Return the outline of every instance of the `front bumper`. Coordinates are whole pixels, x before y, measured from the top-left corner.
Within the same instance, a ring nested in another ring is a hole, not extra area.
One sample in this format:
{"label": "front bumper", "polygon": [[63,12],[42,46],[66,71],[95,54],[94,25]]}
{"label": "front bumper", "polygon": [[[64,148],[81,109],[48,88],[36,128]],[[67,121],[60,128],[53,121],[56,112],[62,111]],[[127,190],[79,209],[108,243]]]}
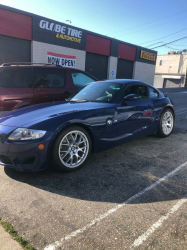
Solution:
{"label": "front bumper", "polygon": [[[53,138],[53,136],[54,132],[47,132],[45,136],[40,139],[24,142],[11,142],[7,140],[9,134],[16,128],[5,126],[0,125],[0,165],[6,166],[21,171],[38,171],[46,169],[49,167],[49,162],[50,148]],[[41,144],[45,145],[43,150],[39,150],[38,147]]]}

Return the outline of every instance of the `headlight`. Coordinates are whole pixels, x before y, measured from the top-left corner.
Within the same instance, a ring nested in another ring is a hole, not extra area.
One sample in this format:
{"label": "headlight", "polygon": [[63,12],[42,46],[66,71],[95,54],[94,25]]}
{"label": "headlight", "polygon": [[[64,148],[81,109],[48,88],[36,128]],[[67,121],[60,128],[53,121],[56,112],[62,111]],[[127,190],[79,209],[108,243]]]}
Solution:
{"label": "headlight", "polygon": [[33,140],[41,138],[46,134],[46,131],[38,130],[29,129],[25,128],[19,128],[15,130],[8,138],[8,140],[17,141],[29,140]]}

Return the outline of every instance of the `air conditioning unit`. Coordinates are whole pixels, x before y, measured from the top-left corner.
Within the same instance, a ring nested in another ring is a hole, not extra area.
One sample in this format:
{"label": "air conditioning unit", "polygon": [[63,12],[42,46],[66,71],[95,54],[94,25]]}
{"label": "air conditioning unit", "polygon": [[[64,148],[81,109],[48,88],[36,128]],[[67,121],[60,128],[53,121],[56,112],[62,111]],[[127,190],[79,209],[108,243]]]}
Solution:
{"label": "air conditioning unit", "polygon": [[169,50],[168,55],[172,55],[177,53],[174,51],[170,51]]}

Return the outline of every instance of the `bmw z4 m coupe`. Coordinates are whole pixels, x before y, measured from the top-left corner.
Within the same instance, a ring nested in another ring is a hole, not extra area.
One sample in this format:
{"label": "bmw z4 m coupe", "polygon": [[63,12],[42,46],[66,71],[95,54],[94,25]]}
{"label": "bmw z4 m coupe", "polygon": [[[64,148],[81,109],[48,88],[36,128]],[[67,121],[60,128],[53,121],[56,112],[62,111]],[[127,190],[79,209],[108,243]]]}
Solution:
{"label": "bmw z4 m coupe", "polygon": [[146,83],[134,80],[123,79],[117,79],[90,83],[86,85],[66,101],[62,102],[45,103],[27,107],[4,114],[0,116],[0,164],[9,167],[22,171],[37,171],[46,169],[52,167],[66,172],[79,169],[86,161],[92,152],[96,152],[151,134],[156,134],[162,137],[167,137],[172,133],[175,115],[173,103],[170,99],[152,86]]}

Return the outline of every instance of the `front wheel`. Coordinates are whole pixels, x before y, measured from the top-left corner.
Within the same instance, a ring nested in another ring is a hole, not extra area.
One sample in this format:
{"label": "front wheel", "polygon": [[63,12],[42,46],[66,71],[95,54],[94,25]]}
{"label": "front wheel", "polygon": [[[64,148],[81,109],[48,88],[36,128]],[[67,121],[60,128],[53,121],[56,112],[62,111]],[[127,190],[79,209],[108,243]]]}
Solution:
{"label": "front wheel", "polygon": [[55,142],[53,149],[51,162],[54,167],[59,170],[66,172],[70,172],[78,169],[83,166],[84,163],[86,162],[90,155],[91,151],[91,140],[89,135],[87,131],[81,127],[77,126],[73,126],[73,127],[68,128],[61,133]]}
{"label": "front wheel", "polygon": [[170,108],[169,110],[168,108],[164,110],[161,116],[159,124],[158,132],[157,134],[162,137],[168,137],[172,132],[174,124],[174,115]]}

